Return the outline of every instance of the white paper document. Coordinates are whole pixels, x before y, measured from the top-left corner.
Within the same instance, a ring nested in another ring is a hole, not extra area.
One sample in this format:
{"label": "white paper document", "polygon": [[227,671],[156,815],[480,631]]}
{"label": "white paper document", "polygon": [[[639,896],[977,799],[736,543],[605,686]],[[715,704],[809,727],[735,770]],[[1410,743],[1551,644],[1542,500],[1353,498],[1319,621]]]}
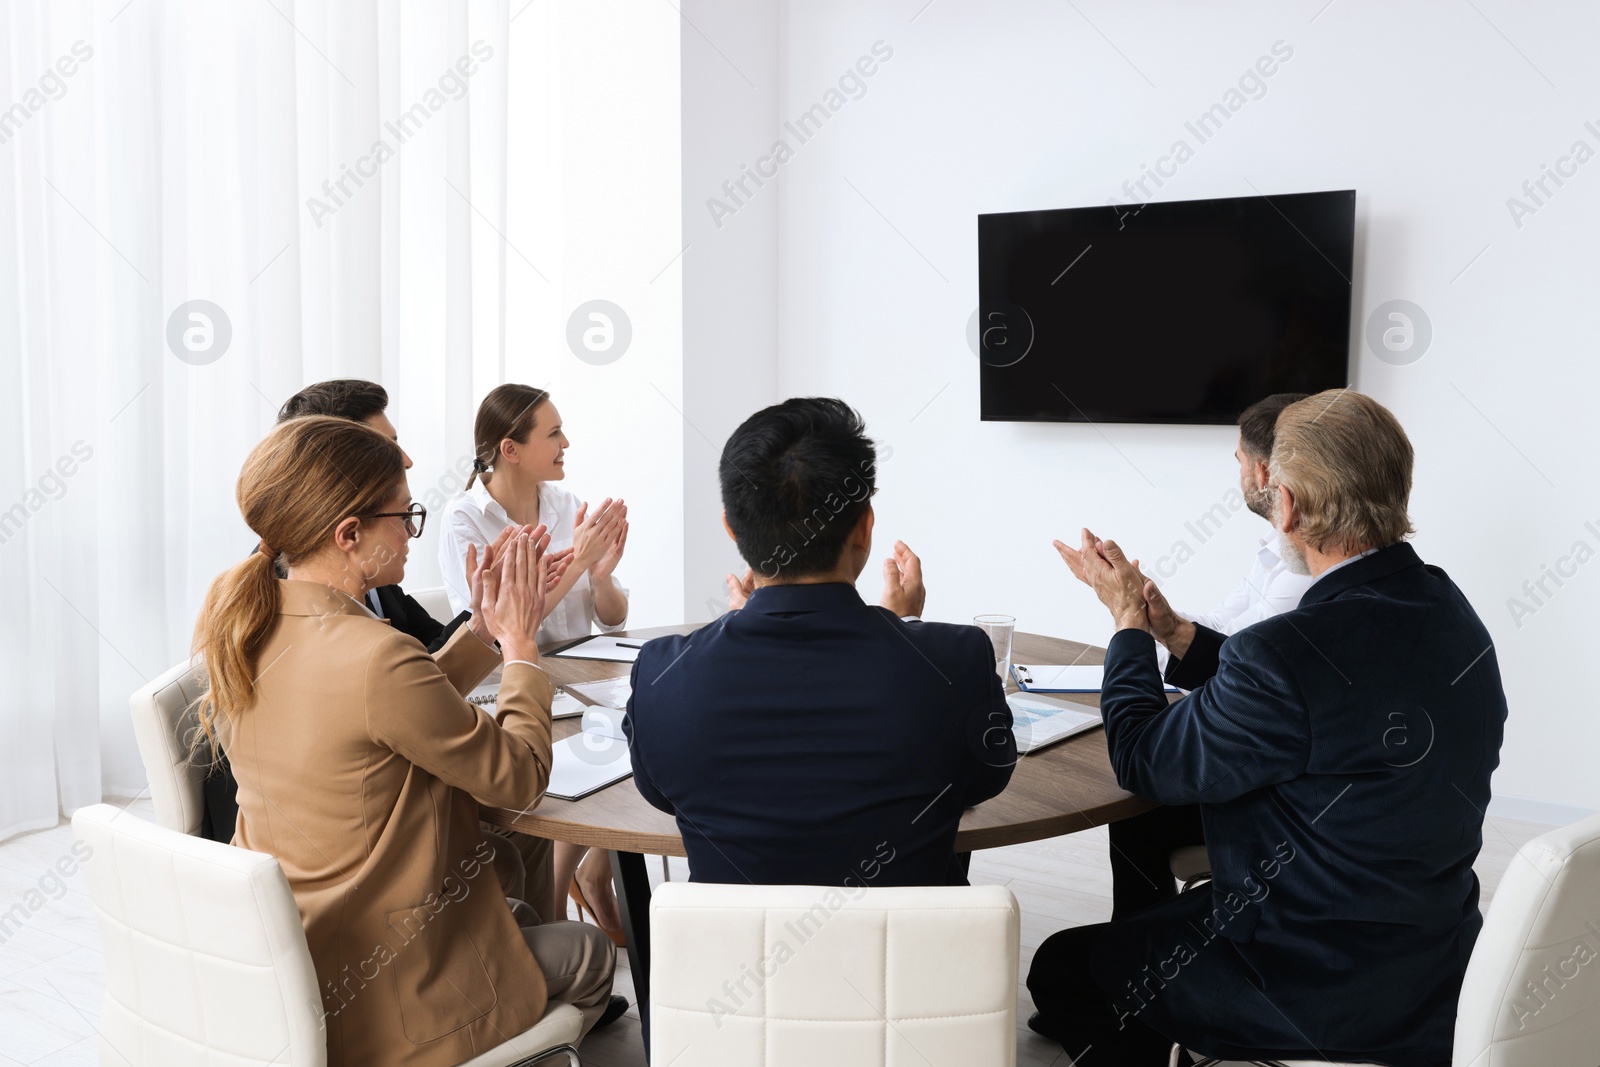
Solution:
{"label": "white paper document", "polygon": [[634,662],[643,643],[642,639],[600,635],[585,639],[566,649],[550,654],[554,657],[625,662]]}
{"label": "white paper document", "polygon": [[[1012,672],[1020,689],[1029,693],[1050,692],[1066,692],[1083,693],[1100,692],[1103,688],[1103,667],[1099,665],[1034,665],[1017,663],[1012,665]],[[1177,688],[1167,684],[1164,689],[1169,692],[1178,692]]]}
{"label": "white paper document", "polygon": [[552,718],[559,719],[582,715],[586,709],[586,705],[571,693],[564,690],[558,690],[552,702]]}
{"label": "white paper document", "polygon": [[594,703],[610,708],[625,709],[632,692],[631,678],[625,675],[614,678],[593,682],[570,685],[568,689]]}
{"label": "white paper document", "polygon": [[586,733],[618,740],[627,740],[622,728],[622,721],[626,714],[625,710],[599,706],[588,706],[583,709],[582,730]]}
{"label": "white paper document", "polygon": [[1024,754],[1091,729],[1101,724],[1101,716],[1098,710],[1084,705],[1032,694],[1011,694],[1006,697],[1013,713],[1013,731],[1019,753]]}
{"label": "white paper document", "polygon": [[585,710],[583,728],[580,732],[554,744],[552,773],[546,795],[559,800],[577,800],[632,775],[629,747],[622,734],[620,723],[623,713],[615,709],[592,707]]}

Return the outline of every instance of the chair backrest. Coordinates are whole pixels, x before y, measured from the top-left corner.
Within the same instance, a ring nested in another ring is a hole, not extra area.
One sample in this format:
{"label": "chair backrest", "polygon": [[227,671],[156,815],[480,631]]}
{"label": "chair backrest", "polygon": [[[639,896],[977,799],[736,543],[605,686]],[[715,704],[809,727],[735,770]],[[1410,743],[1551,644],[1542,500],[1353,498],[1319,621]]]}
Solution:
{"label": "chair backrest", "polygon": [[326,1051],[317,981],[295,901],[278,862],[270,856],[166,830],[107,804],[81,808],[73,817],[74,834],[89,849],[83,864],[103,940],[107,987],[100,1027],[101,1063],[199,1067],[265,1065],[280,1067],[325,1067]]}
{"label": "chair backrest", "polygon": [[141,759],[146,770],[157,823],[163,827],[187,834],[199,834],[203,815],[203,783],[208,768],[205,759],[191,760],[189,741],[199,724],[192,706],[205,687],[203,659],[197,655],[189,661],[179,663],[134,693],[130,699],[130,711]]}
{"label": "chair backrest", "polygon": [[1542,835],[1522,846],[1498,886],[1470,961],[1458,1005],[1453,1061],[1459,1067],[1593,1067],[1600,1058],[1600,815]]}
{"label": "chair backrest", "polygon": [[1004,887],[838,888],[672,883],[660,885],[652,899],[651,1042],[653,1063],[667,1064],[691,1047],[696,1067],[760,1067],[775,1063],[847,1063],[855,1067],[895,1064],[1014,1066],[1020,909]]}
{"label": "chair backrest", "polygon": [[447,593],[445,588],[441,586],[415,591],[407,591],[409,595],[433,618],[442,624],[447,624],[455,617],[455,613],[451,612]]}

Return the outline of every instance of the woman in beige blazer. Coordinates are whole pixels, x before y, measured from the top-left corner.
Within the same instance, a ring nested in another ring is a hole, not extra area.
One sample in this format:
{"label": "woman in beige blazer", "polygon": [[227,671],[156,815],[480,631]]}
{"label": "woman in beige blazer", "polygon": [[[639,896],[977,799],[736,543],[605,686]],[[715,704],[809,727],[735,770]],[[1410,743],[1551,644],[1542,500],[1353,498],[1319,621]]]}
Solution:
{"label": "woman in beige blazer", "polygon": [[[211,683],[201,705],[202,723],[221,738],[239,783],[237,845],[275,855],[295,893],[323,996],[330,1067],[454,1067],[534,1026],[552,997],[575,1004],[591,1027],[608,1004],[615,957],[611,943],[596,927],[563,921],[520,929],[499,887],[478,821],[478,804],[531,809],[544,795],[551,764],[551,682],[539,665],[535,639],[551,574],[543,528],[515,527],[470,562],[474,615],[433,658],[418,643],[372,615],[361,602],[368,588],[397,583],[426,514],[412,504],[397,444],[360,423],[308,416],[280,424],[250,453],[236,493],[246,522],[261,539],[262,550],[213,582],[195,635]],[[501,662],[503,680],[494,717],[462,697]],[[287,566],[287,581],[274,577],[274,559]]]}

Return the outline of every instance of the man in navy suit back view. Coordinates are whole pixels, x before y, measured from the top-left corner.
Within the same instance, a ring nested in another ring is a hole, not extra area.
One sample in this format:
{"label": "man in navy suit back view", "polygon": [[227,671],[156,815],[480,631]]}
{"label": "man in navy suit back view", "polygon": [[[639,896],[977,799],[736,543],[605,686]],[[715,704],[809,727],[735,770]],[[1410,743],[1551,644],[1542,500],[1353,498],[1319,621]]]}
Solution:
{"label": "man in navy suit back view", "polygon": [[880,607],[864,604],[854,585],[871,553],[876,453],[858,414],[838,399],[789,399],[752,415],[730,437],[719,464],[725,525],[751,569],[743,580],[729,577],[731,611],[692,634],[650,640],[638,654],[626,720],[636,786],[651,804],[676,816],[694,881],[861,887],[965,884],[965,864],[953,850],[962,810],[1004,790],[1016,758],[1011,722],[989,639],[976,627],[919,621],[925,595],[918,558],[900,541],[884,564],[885,589]]}
{"label": "man in navy suit back view", "polygon": [[[1326,1059],[1415,1067],[1450,1064],[1457,997],[1481,921],[1473,869],[1507,710],[1492,641],[1470,604],[1442,569],[1424,564],[1407,542],[1413,449],[1391,412],[1351,390],[1332,390],[1297,402],[1278,415],[1271,464],[1274,518],[1287,562],[1316,577],[1296,608],[1227,637],[1181,619],[1115,544],[1084,531],[1081,548],[1056,547],[1112,613],[1119,628],[1107,647],[1102,705],[1110,757],[1122,787],[1163,804],[1200,804],[1212,883],[1109,924],[1061,931],[1039,946],[1027,982],[1039,1011],[1029,1025],[1061,1043],[1085,1067],[1166,1064],[1171,1041],[1226,1060]],[[1168,680],[1193,692],[1168,706],[1154,656],[1157,639],[1171,651]]]}

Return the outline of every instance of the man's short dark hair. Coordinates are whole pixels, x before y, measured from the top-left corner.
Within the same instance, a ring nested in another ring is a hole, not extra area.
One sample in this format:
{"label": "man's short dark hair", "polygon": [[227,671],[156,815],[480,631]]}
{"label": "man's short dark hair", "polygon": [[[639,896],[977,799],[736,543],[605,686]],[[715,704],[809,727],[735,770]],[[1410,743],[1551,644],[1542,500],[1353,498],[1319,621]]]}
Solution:
{"label": "man's short dark hair", "polygon": [[388,394],[381,385],[361,379],[335,379],[312,384],[290,397],[281,408],[277,418],[279,424],[291,418],[310,415],[330,416],[356,422],[364,422],[373,416],[384,412],[388,404]]}
{"label": "man's short dark hair", "polygon": [[1245,409],[1238,419],[1243,449],[1250,457],[1265,462],[1270,458],[1274,444],[1275,428],[1278,417],[1285,408],[1307,397],[1306,393],[1291,392],[1270,395]]}
{"label": "man's short dark hair", "polygon": [[728,522],[741,555],[756,573],[767,579],[796,578],[827,572],[838,563],[850,532],[867,509],[875,487],[876,452],[858,412],[835,398],[794,398],[755,413],[733,432],[723,450],[719,467],[721,494]]}

